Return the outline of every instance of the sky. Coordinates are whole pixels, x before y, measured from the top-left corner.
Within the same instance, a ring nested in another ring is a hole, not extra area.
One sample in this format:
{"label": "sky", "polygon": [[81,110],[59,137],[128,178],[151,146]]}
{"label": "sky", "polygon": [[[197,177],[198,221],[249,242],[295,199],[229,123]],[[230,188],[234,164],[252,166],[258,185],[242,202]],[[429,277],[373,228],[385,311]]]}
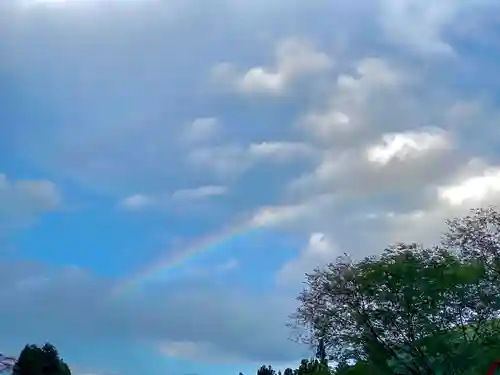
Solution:
{"label": "sky", "polygon": [[499,2],[491,0],[288,0],[2,0],[0,4],[0,291],[2,297],[0,351],[16,356],[26,343],[53,342],[77,375],[221,375],[252,374],[264,363],[283,369],[314,353],[293,341],[286,325],[295,309],[305,274],[345,253],[357,258],[378,253],[395,241],[435,244],[448,218],[465,214],[472,207],[500,204],[500,81],[498,70],[500,55]]}

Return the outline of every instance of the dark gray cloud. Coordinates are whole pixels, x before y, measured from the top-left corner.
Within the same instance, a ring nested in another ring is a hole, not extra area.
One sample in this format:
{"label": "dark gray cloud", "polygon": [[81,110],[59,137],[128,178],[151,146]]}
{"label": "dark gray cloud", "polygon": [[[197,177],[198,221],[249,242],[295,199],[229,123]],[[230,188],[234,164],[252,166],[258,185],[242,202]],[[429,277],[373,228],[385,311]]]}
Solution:
{"label": "dark gray cloud", "polygon": [[[343,13],[356,13],[359,18],[364,14],[364,7],[333,6],[323,1],[306,5],[294,0],[283,8],[279,2],[240,2],[216,1],[207,6],[204,2],[146,1],[127,2],[79,1],[26,8],[18,5],[2,5],[0,40],[1,67],[18,90],[22,90],[27,101],[33,104],[44,102],[43,116],[23,122],[8,134],[16,154],[21,154],[42,167],[57,171],[91,187],[128,193],[132,190],[162,190],[174,188],[172,181],[187,185],[200,179],[193,175],[188,175],[182,158],[188,151],[176,141],[183,126],[200,117],[223,115],[222,120],[244,147],[247,142],[266,140],[285,140],[290,136],[284,123],[278,132],[274,125],[283,116],[272,109],[259,118],[250,107],[228,123],[223,120],[236,108],[230,99],[217,95],[208,79],[211,68],[219,62],[229,61],[244,69],[273,62],[275,43],[290,37],[316,34],[321,48],[327,43],[325,53],[329,52],[330,33],[314,26],[319,22],[330,22],[332,14],[338,19],[334,24],[340,31],[351,23],[341,22]],[[305,22],[300,28],[295,21],[298,14]],[[240,103],[238,107],[244,109],[248,104]]]}
{"label": "dark gray cloud", "polygon": [[55,268],[27,262],[1,262],[0,267],[0,299],[9,302],[1,305],[0,321],[11,323],[2,327],[2,336],[7,337],[46,337],[52,340],[71,338],[76,341],[103,340],[115,341],[144,342],[160,347],[162,343],[177,342],[208,343],[220,353],[229,353],[243,360],[283,362],[297,359],[305,350],[288,340],[289,334],[285,326],[286,318],[293,310],[293,300],[282,295],[253,293],[238,287],[207,282],[207,280],[193,281],[174,281],[163,284],[152,285],[143,290],[131,291],[117,295],[114,291],[115,282],[95,276],[76,268]]}

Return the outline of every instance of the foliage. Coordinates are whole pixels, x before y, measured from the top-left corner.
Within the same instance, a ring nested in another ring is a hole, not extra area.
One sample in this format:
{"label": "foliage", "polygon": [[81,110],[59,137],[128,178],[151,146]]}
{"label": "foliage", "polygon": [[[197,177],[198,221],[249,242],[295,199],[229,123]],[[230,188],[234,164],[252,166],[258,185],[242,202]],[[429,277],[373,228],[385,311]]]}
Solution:
{"label": "foliage", "polygon": [[448,221],[448,229],[440,246],[427,248],[414,244],[398,244],[390,247],[378,256],[355,261],[345,255],[323,268],[306,275],[305,288],[298,298],[300,304],[292,320],[291,326],[299,330],[301,340],[312,345],[320,343],[324,348],[324,358],[327,351],[338,365],[335,372],[348,374],[372,372],[423,375],[472,373],[480,355],[491,360],[500,350],[498,331],[500,304],[500,213],[491,208],[472,211],[472,215]]}
{"label": "foliage", "polygon": [[20,354],[16,362],[12,371],[13,375],[71,375],[71,372],[68,366],[60,357],[57,350],[53,345],[46,343],[42,348],[35,345],[26,345]]}
{"label": "foliage", "polygon": [[267,367],[264,365],[257,371],[257,375],[276,375],[276,373],[272,366],[267,366]]}
{"label": "foliage", "polygon": [[311,360],[303,359],[301,362],[299,368],[294,371],[294,375],[313,375],[311,374],[320,375],[329,375],[330,371],[327,364],[317,359]]}
{"label": "foliage", "polygon": [[499,282],[500,276],[500,213],[493,207],[473,209],[470,214],[463,217],[454,218],[447,221],[448,226],[448,230],[444,235],[443,245],[449,248],[456,249],[465,261],[479,262],[483,264],[489,272],[489,276]]}

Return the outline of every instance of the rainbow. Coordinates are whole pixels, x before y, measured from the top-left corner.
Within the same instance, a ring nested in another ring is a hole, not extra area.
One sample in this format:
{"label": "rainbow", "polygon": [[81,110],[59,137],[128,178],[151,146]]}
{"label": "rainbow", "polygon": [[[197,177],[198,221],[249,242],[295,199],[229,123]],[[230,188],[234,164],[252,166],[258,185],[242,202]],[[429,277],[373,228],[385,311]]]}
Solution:
{"label": "rainbow", "polygon": [[183,265],[187,262],[193,260],[198,256],[217,249],[222,244],[229,240],[243,235],[247,235],[253,231],[258,229],[262,226],[256,225],[252,222],[246,221],[246,222],[230,227],[220,232],[203,237],[184,248],[156,261],[154,264],[144,269],[117,285],[114,292],[119,295],[129,292],[149,281],[154,280],[155,278]]}

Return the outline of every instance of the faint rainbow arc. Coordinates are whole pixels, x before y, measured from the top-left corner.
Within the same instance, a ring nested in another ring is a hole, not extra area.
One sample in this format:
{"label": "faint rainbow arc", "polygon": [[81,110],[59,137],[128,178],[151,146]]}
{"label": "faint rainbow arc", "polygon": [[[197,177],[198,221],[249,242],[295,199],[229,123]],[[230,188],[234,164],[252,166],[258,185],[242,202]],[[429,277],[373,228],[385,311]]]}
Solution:
{"label": "faint rainbow arc", "polygon": [[251,221],[246,221],[214,234],[203,237],[184,248],[183,249],[162,258],[155,263],[126,279],[117,285],[113,291],[117,294],[122,294],[134,289],[134,287],[140,286],[144,282],[150,280],[161,272],[166,272],[180,266],[186,262],[191,260],[197,256],[214,249],[219,245],[231,239],[241,235],[250,233],[253,230],[259,229],[261,226]]}

